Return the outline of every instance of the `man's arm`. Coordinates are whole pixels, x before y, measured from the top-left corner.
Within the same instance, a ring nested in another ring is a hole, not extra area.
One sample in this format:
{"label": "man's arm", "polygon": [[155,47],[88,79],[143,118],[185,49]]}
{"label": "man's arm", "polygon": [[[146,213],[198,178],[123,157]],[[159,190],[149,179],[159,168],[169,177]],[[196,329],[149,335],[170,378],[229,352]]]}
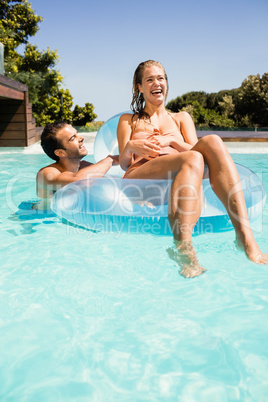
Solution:
{"label": "man's arm", "polygon": [[68,171],[61,172],[58,168],[52,165],[46,167],[40,170],[37,175],[37,195],[42,198],[46,198],[51,196],[56,191],[62,187],[70,183],[88,178],[98,178],[103,177],[112,166],[119,164],[118,156],[108,156],[94,165],[88,162],[81,162],[80,169],[75,173]]}
{"label": "man's arm", "polygon": [[[103,177],[108,171],[112,166],[115,166],[119,164],[119,157],[117,154],[116,156],[108,155],[107,157],[100,161],[94,164],[86,161],[82,161],[80,164],[80,168],[78,172],[76,174],[79,178],[78,180],[89,177],[95,177],[93,178]],[[80,179],[80,175],[82,176],[86,176],[81,178]]]}

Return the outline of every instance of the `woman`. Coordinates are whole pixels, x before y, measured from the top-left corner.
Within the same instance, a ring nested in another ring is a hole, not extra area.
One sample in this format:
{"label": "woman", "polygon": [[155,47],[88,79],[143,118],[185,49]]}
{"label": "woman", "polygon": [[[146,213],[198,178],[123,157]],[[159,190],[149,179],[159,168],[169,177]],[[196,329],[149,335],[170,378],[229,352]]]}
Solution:
{"label": "woman", "polygon": [[235,228],[238,245],[243,248],[248,258],[254,262],[262,264],[268,264],[268,255],[261,252],[250,227],[244,198],[238,174],[234,163],[220,137],[211,134],[198,141],[194,124],[189,114],[185,112],[169,113],[165,107],[165,102],[168,92],[168,83],[165,71],[161,63],[150,60],[139,64],[135,72],[133,82],[133,98],[131,107],[135,115],[125,114],[120,117],[117,132],[121,166],[126,172],[124,177],[136,179],[173,179],[170,195],[169,218],[176,245],[180,253],[179,257],[182,267],[181,274],[187,277],[197,276],[206,270],[198,263],[191,241],[193,228],[199,218],[202,207],[202,181],[206,164],[209,169],[210,184],[214,191],[225,207]]}

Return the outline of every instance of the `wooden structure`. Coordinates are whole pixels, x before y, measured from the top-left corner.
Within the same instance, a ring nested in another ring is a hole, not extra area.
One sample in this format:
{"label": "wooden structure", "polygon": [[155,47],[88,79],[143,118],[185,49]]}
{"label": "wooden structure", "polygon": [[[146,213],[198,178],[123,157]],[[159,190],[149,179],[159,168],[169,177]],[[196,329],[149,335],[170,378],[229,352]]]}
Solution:
{"label": "wooden structure", "polygon": [[36,130],[35,121],[32,116],[32,107],[28,99],[28,87],[18,82],[4,76],[0,74],[0,147],[19,147],[28,146],[34,143],[40,139],[40,129]]}

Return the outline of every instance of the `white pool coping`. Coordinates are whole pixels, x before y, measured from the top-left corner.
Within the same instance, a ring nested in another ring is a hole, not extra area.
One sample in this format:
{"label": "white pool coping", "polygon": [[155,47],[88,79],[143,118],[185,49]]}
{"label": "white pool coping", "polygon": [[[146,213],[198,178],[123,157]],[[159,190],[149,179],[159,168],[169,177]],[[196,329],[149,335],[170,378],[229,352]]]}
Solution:
{"label": "white pool coping", "polygon": [[257,142],[224,142],[228,149],[231,154],[256,154],[254,153],[263,154],[268,154],[268,142],[259,142],[255,141]]}

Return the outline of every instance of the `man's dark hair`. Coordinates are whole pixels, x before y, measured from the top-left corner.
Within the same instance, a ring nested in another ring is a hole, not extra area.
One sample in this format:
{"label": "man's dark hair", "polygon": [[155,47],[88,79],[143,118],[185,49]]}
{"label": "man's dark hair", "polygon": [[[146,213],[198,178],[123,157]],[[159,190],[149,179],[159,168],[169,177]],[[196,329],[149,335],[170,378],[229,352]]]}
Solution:
{"label": "man's dark hair", "polygon": [[61,140],[58,139],[56,134],[66,125],[69,123],[63,122],[57,122],[53,123],[47,124],[43,131],[41,137],[41,145],[45,153],[51,158],[58,162],[60,158],[53,152],[57,149],[65,149],[61,141]]}

